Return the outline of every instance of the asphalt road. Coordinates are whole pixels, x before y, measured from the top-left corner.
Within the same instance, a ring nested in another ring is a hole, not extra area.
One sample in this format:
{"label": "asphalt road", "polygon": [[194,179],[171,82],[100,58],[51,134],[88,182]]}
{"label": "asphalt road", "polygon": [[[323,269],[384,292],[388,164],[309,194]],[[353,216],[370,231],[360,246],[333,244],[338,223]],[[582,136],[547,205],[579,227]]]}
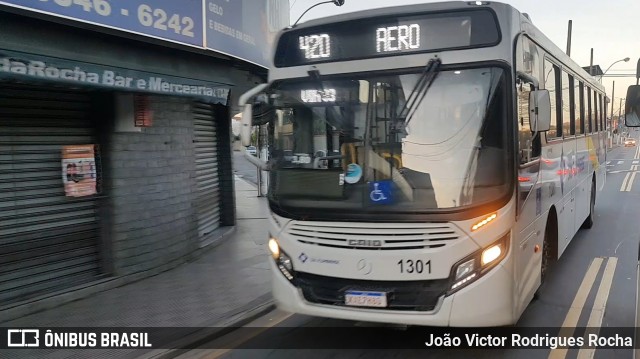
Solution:
{"label": "asphalt road", "polygon": [[[560,327],[569,323],[579,327],[633,327],[635,323],[635,299],[637,287],[636,273],[640,232],[640,176],[635,176],[640,170],[640,147],[618,147],[607,153],[607,182],[603,191],[598,194],[595,225],[592,229],[579,231],[555,267],[538,298],[533,300],[518,323],[516,327]],[[545,358],[559,359],[570,358],[632,358],[632,349],[600,350],[552,350],[547,349],[467,350],[396,350],[270,349],[204,349],[189,351],[178,358],[184,359],[203,358],[412,358],[522,358],[530,359]],[[259,328],[254,332],[238,331],[203,346],[209,348],[235,348],[248,343],[257,347],[282,347],[296,341],[309,341],[322,344],[323,338],[297,338],[295,334],[266,328],[274,327],[278,328],[360,326],[364,324],[336,320],[293,315],[276,310],[248,325]],[[404,328],[388,328],[390,337]],[[244,173],[244,165],[237,161],[238,173]],[[249,179],[249,168],[245,178]]]}

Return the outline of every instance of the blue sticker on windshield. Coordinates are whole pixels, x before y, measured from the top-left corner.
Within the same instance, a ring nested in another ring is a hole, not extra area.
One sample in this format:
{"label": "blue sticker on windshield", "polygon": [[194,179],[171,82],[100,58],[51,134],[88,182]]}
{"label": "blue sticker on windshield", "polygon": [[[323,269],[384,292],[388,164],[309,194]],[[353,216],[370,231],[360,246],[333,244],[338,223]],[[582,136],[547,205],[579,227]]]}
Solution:
{"label": "blue sticker on windshield", "polygon": [[372,203],[377,204],[389,204],[393,202],[392,193],[393,186],[393,182],[389,180],[384,181],[369,182],[369,197]]}
{"label": "blue sticker on windshield", "polygon": [[362,169],[359,165],[352,163],[347,166],[347,171],[345,177],[345,181],[349,184],[354,184],[361,180],[362,174]]}

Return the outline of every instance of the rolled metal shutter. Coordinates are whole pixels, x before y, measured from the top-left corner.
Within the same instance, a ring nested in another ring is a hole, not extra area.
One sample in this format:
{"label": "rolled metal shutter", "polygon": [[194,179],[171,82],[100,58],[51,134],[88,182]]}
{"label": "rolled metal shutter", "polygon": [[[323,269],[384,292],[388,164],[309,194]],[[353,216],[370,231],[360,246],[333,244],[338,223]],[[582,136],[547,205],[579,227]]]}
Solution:
{"label": "rolled metal shutter", "polygon": [[198,232],[201,239],[219,228],[220,222],[220,204],[219,181],[217,154],[217,148],[215,119],[213,107],[209,104],[196,102],[193,110],[194,118],[195,156],[197,185],[196,204],[198,219]]}
{"label": "rolled metal shutter", "polygon": [[91,105],[89,96],[79,91],[0,83],[0,305],[20,301],[92,281],[99,275],[97,196],[75,198],[65,196],[62,178],[61,150],[63,145],[91,144],[97,142],[90,112]]}

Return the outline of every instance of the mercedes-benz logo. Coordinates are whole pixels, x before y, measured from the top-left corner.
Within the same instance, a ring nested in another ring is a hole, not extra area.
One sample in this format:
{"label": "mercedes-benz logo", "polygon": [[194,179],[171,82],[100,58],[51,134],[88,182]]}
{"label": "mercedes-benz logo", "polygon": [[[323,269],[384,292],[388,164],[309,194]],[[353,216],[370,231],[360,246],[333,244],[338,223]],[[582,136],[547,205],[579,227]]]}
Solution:
{"label": "mercedes-benz logo", "polygon": [[371,273],[372,269],[372,264],[365,259],[361,259],[357,264],[357,270],[361,273],[365,275],[367,275]]}

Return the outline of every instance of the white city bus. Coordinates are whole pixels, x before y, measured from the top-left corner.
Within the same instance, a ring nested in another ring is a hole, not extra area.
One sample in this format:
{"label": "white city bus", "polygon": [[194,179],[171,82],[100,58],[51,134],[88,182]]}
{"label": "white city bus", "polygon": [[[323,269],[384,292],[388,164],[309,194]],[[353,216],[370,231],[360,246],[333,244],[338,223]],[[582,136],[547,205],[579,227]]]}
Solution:
{"label": "white city bus", "polygon": [[442,326],[491,326],[515,324],[540,287],[551,264],[558,259],[579,229],[593,226],[596,193],[605,184],[604,88],[537,29],[527,15],[503,3],[477,1],[433,3],[370,10],[314,20],[280,32],[268,81],[243,95],[243,140],[246,146],[252,125],[266,125],[269,133],[269,162],[249,158],[269,173],[268,203],[271,214],[268,243],[272,256],[273,295],[280,309],[308,315],[361,321]]}

